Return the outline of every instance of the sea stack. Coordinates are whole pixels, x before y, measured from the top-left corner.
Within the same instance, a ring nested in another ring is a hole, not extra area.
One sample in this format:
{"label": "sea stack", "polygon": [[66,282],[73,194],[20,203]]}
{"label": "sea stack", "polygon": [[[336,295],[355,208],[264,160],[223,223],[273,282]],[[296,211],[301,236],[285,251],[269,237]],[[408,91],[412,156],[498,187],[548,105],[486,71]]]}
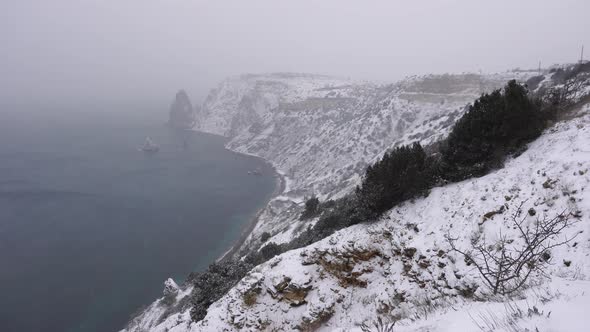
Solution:
{"label": "sea stack", "polygon": [[187,94],[184,90],[178,91],[172,104],[171,105],[169,115],[169,125],[176,128],[185,129],[189,129],[193,128],[196,124],[196,117],[195,110],[193,107]]}

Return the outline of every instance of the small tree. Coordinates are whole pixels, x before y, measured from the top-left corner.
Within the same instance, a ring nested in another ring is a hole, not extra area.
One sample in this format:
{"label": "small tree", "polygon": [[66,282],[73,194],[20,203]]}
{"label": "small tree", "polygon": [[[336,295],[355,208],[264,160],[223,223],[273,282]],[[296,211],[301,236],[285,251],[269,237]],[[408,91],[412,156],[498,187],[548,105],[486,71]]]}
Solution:
{"label": "small tree", "polygon": [[261,235],[260,241],[263,243],[267,241],[269,238],[270,240],[271,234],[268,232],[263,232]]}
{"label": "small tree", "polygon": [[487,285],[491,289],[493,294],[509,295],[521,289],[526,283],[530,276],[535,274],[544,275],[548,261],[547,253],[551,249],[566,244],[576,236],[560,240],[556,240],[562,231],[572,225],[571,213],[562,212],[552,218],[537,218],[533,226],[525,226],[526,212],[522,218],[522,202],[512,218],[512,223],[519,233],[520,237],[518,241],[509,239],[504,235],[500,234],[500,240],[493,245],[485,244],[485,239],[479,244],[474,244],[472,250],[466,251],[458,248],[455,244],[456,239],[447,234],[447,240],[453,251],[457,252],[464,256],[466,263],[474,265]]}
{"label": "small tree", "polygon": [[260,249],[260,253],[261,253],[264,260],[265,261],[266,261],[284,252],[282,246],[273,242],[271,242]]}
{"label": "small tree", "polygon": [[310,198],[305,202],[305,208],[303,212],[300,217],[300,220],[308,219],[313,217],[319,214],[320,210],[319,208],[320,204],[320,202],[318,198],[314,196]]}

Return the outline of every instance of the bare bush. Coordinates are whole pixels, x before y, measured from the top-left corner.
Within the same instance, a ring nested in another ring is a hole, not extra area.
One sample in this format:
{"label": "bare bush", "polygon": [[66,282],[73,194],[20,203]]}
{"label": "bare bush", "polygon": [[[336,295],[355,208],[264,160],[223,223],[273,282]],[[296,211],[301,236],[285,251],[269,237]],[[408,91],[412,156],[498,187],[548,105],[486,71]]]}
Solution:
{"label": "bare bush", "polygon": [[394,330],[395,321],[391,323],[384,322],[379,316],[377,320],[377,321],[373,322],[372,326],[370,326],[365,323],[364,322],[361,326],[361,330],[364,332],[393,332]]}
{"label": "bare bush", "polygon": [[590,86],[590,72],[581,72],[564,79],[563,84],[552,87],[543,93],[541,99],[547,105],[555,107],[558,112],[566,109],[572,106],[582,98],[583,98],[587,87]]}
{"label": "bare bush", "polygon": [[549,261],[547,253],[553,248],[563,245],[572,240],[575,236],[558,240],[559,236],[563,230],[571,226],[574,222],[571,213],[564,211],[551,218],[545,217],[536,219],[533,225],[524,225],[528,215],[522,211],[523,201],[512,217],[513,227],[519,231],[520,240],[516,241],[500,234],[498,242],[492,245],[486,243],[485,238],[478,244],[473,244],[473,249],[466,251],[458,248],[455,244],[456,238],[452,238],[447,234],[447,240],[453,251],[460,253],[464,258],[468,265],[473,264],[485,282],[491,289],[493,294],[508,295],[520,290],[526,283],[531,275],[545,275],[546,268]]}
{"label": "bare bush", "polygon": [[[544,313],[535,306],[531,308],[529,307],[525,310],[515,303],[508,302],[504,304],[505,313],[502,313],[488,309],[473,316],[469,314],[470,317],[473,322],[481,331],[486,332],[501,330],[512,332],[516,332],[531,331],[528,329],[524,328],[520,325],[520,321],[526,318],[529,318],[537,316],[544,316]],[[548,318],[551,312],[547,316]]]}

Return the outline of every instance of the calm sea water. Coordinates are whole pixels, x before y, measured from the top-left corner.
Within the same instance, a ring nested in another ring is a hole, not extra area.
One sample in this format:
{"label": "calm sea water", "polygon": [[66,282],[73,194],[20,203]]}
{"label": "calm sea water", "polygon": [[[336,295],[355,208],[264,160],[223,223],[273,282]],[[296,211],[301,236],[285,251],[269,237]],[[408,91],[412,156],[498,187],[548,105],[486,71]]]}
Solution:
{"label": "calm sea water", "polygon": [[[199,133],[173,130],[163,125],[167,113],[145,116],[138,110],[131,112],[122,109],[117,112],[83,112],[52,110],[31,112],[4,110],[0,117],[0,331],[115,331],[123,327],[132,313],[161,295],[164,280],[171,276],[180,282],[191,271],[202,269],[229,248],[256,212],[271,196],[276,180],[270,166],[257,159],[224,150],[222,138]],[[157,154],[147,155],[137,150],[147,135],[162,147]],[[262,176],[247,175],[247,171],[262,169]]]}

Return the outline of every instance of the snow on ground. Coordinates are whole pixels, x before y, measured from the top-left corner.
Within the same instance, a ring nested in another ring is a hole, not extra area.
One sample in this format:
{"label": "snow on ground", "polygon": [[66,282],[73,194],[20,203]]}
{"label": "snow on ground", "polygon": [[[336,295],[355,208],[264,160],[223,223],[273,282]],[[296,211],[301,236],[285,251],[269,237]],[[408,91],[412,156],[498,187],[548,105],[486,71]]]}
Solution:
{"label": "snow on ground", "polygon": [[[310,246],[282,254],[255,268],[226,295],[211,306],[205,319],[196,323],[191,322],[188,311],[172,315],[156,326],[150,325],[149,331],[269,331],[316,330],[359,331],[362,323],[371,324],[380,317],[386,322],[396,321],[396,331],[466,331],[495,330],[514,331],[514,326],[542,331],[583,331],[590,323],[590,317],[586,313],[590,300],[590,167],[590,109],[586,105],[581,115],[550,128],[521,155],[507,162],[504,168],[482,177],[433,189],[427,197],[404,203],[392,209],[379,222],[352,226]],[[473,266],[469,266],[462,256],[450,249],[446,236],[457,238],[456,246],[467,251],[472,244],[491,243],[501,234],[517,244],[522,240],[511,221],[521,202],[523,211],[535,210],[534,216],[524,212],[525,224],[532,225],[536,218],[553,217],[563,211],[572,212],[575,223],[561,234],[559,238],[576,237],[564,246],[552,249],[547,278],[534,276],[525,292],[511,298],[492,296]],[[502,205],[504,211],[486,219],[484,214],[499,210]]]}
{"label": "snow on ground", "polygon": [[[428,316],[427,318],[408,323],[394,324],[396,332],[407,332],[430,331],[445,332],[468,331],[490,331],[503,332],[526,331],[559,332],[586,332],[590,323],[590,319],[587,315],[587,311],[590,306],[590,282],[557,278],[535,291],[526,292],[526,298],[505,302],[479,302],[471,303],[467,306],[445,308]],[[362,332],[361,328],[338,328],[333,332]]]}
{"label": "snow on ground", "polygon": [[227,147],[232,150],[261,157],[269,161],[285,177],[286,185],[280,199],[270,202],[261,215],[257,226],[243,244],[242,249],[255,250],[262,233],[267,232],[279,239],[286,238],[285,234],[294,235],[303,228],[297,217],[301,212],[303,200],[314,195],[323,200],[341,197],[349,193],[358,184],[367,165],[372,163],[393,147],[418,141],[426,146],[446,136],[453,123],[464,111],[466,105],[482,93],[502,86],[510,79],[526,80],[535,73],[507,72],[487,75],[471,74],[447,75],[432,75],[408,78],[395,84],[382,85],[344,80],[319,75],[289,74],[245,75],[228,79],[210,94],[199,117],[199,130],[230,136]]}

